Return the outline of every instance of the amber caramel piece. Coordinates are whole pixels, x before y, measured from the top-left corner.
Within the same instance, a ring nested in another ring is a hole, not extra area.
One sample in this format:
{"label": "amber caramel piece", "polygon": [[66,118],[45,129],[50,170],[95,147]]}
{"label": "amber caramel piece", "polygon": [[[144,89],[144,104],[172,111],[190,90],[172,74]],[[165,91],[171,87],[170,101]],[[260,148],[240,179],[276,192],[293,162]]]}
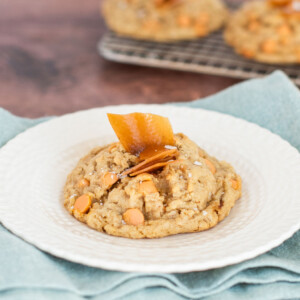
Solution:
{"label": "amber caramel piece", "polygon": [[164,152],[168,150],[168,149],[163,146],[154,146],[152,147],[148,147],[143,151],[139,154],[139,159],[142,161],[148,159]]}
{"label": "amber caramel piece", "polygon": [[140,170],[133,172],[128,175],[132,176],[135,176],[145,172],[152,172],[159,169],[164,167],[169,164],[174,162],[174,160],[172,160],[165,162],[161,162],[157,163],[147,166],[144,168]]}
{"label": "amber caramel piece", "polygon": [[134,174],[138,172],[138,174],[142,173],[147,172],[146,168],[148,168],[158,163],[162,163],[166,162],[175,158],[179,155],[179,151],[176,149],[171,149],[159,153],[147,159],[135,166],[131,168],[124,171],[121,175],[122,176],[130,174],[132,176],[136,176],[131,174],[135,173]]}
{"label": "amber caramel piece", "polygon": [[293,1],[291,0],[270,0],[268,1],[271,5],[276,6],[285,6],[291,3]]}
{"label": "amber caramel piece", "polygon": [[174,137],[172,128],[168,118],[148,113],[132,113],[127,115],[111,114],[107,114],[111,125],[125,150],[133,154],[138,154],[144,150],[149,147],[160,147],[166,145],[174,145]]}

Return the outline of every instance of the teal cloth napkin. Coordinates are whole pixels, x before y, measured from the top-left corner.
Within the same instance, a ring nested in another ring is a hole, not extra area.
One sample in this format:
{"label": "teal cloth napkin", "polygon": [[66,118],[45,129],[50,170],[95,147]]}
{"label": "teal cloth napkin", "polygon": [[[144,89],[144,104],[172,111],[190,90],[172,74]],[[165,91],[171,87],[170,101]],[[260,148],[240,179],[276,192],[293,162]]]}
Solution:
{"label": "teal cloth napkin", "polygon": [[[37,299],[41,300],[46,299],[144,299],[204,299],[208,300],[223,299],[300,299],[300,231],[281,245],[267,253],[242,263],[223,268],[200,272],[194,272],[182,274],[148,274],[128,273],[109,271],[84,266],[56,258],[37,249],[11,233],[0,225],[0,299]],[[300,95],[298,90],[282,72],[278,71],[262,79],[257,79],[244,82],[208,98],[187,103],[180,103],[179,105],[216,110],[252,121],[278,134],[300,150]],[[0,147],[19,133],[45,120],[46,119],[30,120],[17,117],[0,108]]]}

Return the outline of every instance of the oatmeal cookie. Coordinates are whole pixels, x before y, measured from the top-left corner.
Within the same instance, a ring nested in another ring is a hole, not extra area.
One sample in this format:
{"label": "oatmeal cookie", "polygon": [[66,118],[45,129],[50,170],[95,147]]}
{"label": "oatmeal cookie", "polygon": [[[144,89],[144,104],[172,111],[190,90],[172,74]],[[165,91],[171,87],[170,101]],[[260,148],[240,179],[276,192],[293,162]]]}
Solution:
{"label": "oatmeal cookie", "polygon": [[274,63],[278,64],[285,63],[300,63],[300,0],[270,0],[268,1],[253,1],[245,3],[232,17],[229,22],[224,35],[226,42],[234,48],[237,53],[242,55],[247,58],[267,63]]}
{"label": "oatmeal cookie", "polygon": [[102,10],[104,18],[109,28],[119,34],[125,36],[141,39],[159,41],[169,41],[193,39],[205,36],[221,27],[225,22],[228,15],[226,7],[221,0],[105,0],[102,6]]}
{"label": "oatmeal cookie", "polygon": [[137,156],[127,152],[120,142],[101,147],[95,148],[86,156],[82,158],[68,177],[64,189],[65,207],[76,219],[99,231],[118,236],[137,239],[142,238],[156,238],[181,233],[196,232],[206,230],[216,225],[226,217],[235,203],[241,196],[241,179],[230,164],[220,161],[209,155],[183,134],[175,134],[174,139],[174,145],[167,151],[171,155],[177,152],[176,160],[171,160],[162,167],[132,176],[121,175],[139,163]]}

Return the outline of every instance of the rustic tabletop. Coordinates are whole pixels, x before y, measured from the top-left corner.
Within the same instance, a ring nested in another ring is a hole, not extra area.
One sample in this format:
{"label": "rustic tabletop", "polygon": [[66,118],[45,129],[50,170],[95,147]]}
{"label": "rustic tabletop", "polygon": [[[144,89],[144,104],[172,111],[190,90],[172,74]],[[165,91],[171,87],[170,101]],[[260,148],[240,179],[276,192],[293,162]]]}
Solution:
{"label": "rustic tabletop", "polygon": [[158,103],[186,101],[207,96],[217,92],[240,81],[235,79],[191,73],[119,64],[107,61],[99,56],[96,49],[97,43],[106,29],[99,13],[99,0],[90,0],[86,1],[76,0],[26,0],[1,0],[0,8],[0,106],[20,116],[35,117],[50,115],[59,115],[78,110],[107,105],[135,103]]}

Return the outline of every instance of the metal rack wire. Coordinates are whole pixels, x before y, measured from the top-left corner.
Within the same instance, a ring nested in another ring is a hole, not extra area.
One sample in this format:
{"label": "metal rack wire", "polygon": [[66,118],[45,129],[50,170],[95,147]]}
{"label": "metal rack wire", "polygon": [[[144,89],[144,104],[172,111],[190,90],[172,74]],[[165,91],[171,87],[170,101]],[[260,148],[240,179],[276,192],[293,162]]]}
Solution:
{"label": "metal rack wire", "polygon": [[106,59],[123,63],[127,63],[154,67],[188,71],[239,78],[245,79],[263,76],[270,73],[275,70],[280,69],[286,73],[299,87],[300,85],[300,67],[296,65],[272,65],[255,62],[245,59],[234,52],[223,40],[222,32],[218,31],[202,39],[172,43],[160,43],[148,41],[144,41],[121,37],[112,32],[107,32],[98,44],[99,53]]}

